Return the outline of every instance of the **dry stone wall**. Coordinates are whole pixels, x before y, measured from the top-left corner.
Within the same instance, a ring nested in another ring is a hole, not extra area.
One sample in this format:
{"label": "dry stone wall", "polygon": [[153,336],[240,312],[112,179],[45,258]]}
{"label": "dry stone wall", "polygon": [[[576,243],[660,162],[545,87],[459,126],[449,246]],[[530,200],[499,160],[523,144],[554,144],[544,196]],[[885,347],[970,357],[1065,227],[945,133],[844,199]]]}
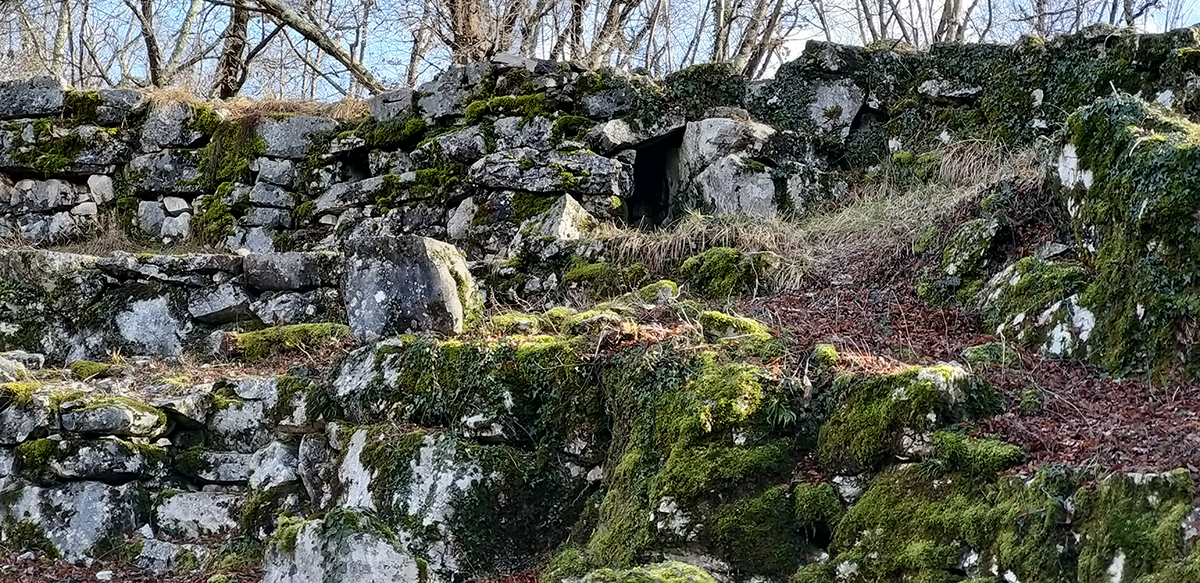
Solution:
{"label": "dry stone wall", "polygon": [[[977,217],[923,240],[940,240],[932,272],[913,275],[931,301],[958,301],[980,310],[987,328],[1050,356],[1090,358],[1120,373],[1139,367],[1197,379],[1199,177],[1200,29],[1145,35],[1098,28],[1048,43],[1026,39],[1013,46],[940,46],[920,53],[892,43],[858,49],[814,42],[773,80],[751,83],[723,65],[703,65],[658,79],[505,55],[450,70],[424,85],[374,96],[365,119],[337,120],[306,114],[232,113],[222,105],[162,101],[133,90],[74,91],[45,78],[0,83],[0,235],[15,242],[0,257],[0,543],[82,562],[123,552],[122,559],[156,573],[249,560],[273,583],[464,580],[537,569],[545,581],[851,581],[1131,581],[1184,580],[1196,570],[1195,486],[1186,472],[1105,476],[1051,468],[1026,479],[996,476],[1021,457],[1016,446],[956,433],[955,424],[998,413],[999,396],[967,368],[946,364],[885,373],[841,363],[830,345],[804,360],[804,385],[761,360],[781,346],[763,324],[698,308],[664,281],[580,313],[568,308],[484,320],[484,301],[521,303],[561,290],[566,266],[601,263],[606,250],[591,232],[602,220],[656,226],[691,211],[790,219],[834,204],[848,182],[887,167],[928,172],[945,143],[977,138],[1013,145],[1054,144],[1050,195],[1062,198],[1069,237],[1012,261],[1001,252],[1007,207],[1022,185],[987,184]],[[112,252],[100,257],[54,251],[57,244],[93,242],[114,228],[153,253]],[[232,363],[260,364],[291,350],[311,364],[266,373],[204,374]],[[639,330],[638,316],[685,313],[688,321]],[[180,379],[151,374],[165,363],[199,366]],[[701,271],[737,250],[715,250],[692,263]],[[800,474],[815,463],[826,478],[810,483]],[[335,361],[322,349],[359,345]]]}

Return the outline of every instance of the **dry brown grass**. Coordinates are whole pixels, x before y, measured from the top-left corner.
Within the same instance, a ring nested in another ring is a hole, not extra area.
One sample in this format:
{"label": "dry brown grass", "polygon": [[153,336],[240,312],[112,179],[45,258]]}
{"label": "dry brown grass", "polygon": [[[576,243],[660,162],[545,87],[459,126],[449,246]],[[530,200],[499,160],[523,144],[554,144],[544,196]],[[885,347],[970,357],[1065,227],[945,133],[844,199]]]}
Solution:
{"label": "dry brown grass", "polygon": [[1034,150],[1028,148],[1020,149],[1008,148],[996,143],[982,140],[965,140],[948,145],[943,151],[939,166],[939,174],[942,181],[949,186],[970,186],[996,182],[1008,178],[1041,176],[1043,167]]}
{"label": "dry brown grass", "polygon": [[328,117],[337,120],[350,120],[362,118],[370,112],[367,103],[364,99],[346,98],[334,103],[326,103],[315,100],[303,99],[255,99],[247,97],[237,97],[227,100],[206,100],[181,88],[156,88],[144,90],[152,104],[173,103],[193,103],[206,105],[221,113],[226,118],[258,118],[276,115],[298,114]]}
{"label": "dry brown grass", "polygon": [[152,104],[156,105],[160,104],[177,102],[188,103],[202,103],[204,100],[187,90],[179,87],[155,87],[142,90]]}
{"label": "dry brown grass", "polygon": [[983,186],[1005,178],[1036,177],[1044,173],[1032,151],[1009,151],[986,142],[973,141],[952,144],[943,152],[939,169],[940,180],[915,187],[904,187],[886,168],[877,180],[855,186],[832,208],[794,221],[733,216],[707,216],[693,213],[667,228],[649,231],[611,226],[602,227],[601,234],[618,262],[643,262],[652,273],[665,275],[691,256],[711,247],[732,247],[749,252],[768,252],[778,257],[778,268],[771,276],[776,290],[794,290],[813,277],[827,281],[841,281],[862,262],[877,261],[906,250],[916,238],[962,202],[978,194]]}
{"label": "dry brown grass", "polygon": [[107,215],[100,217],[99,224],[82,239],[56,244],[35,244],[20,238],[10,238],[0,242],[0,249],[9,250],[29,250],[40,249],[58,252],[101,257],[108,255],[115,251],[122,251],[132,253],[161,253],[178,254],[201,253],[221,253],[221,251],[194,238],[181,241],[171,245],[157,245],[138,241],[131,237],[120,225],[116,216]]}

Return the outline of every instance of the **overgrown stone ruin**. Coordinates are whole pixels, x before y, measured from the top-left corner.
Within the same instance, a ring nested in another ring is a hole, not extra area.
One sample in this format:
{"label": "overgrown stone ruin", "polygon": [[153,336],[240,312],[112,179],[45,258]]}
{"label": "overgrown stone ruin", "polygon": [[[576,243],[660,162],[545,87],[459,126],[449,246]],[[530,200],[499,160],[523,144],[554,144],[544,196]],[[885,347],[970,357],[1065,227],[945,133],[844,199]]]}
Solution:
{"label": "overgrown stone ruin", "polygon": [[[508,56],[449,70],[428,84],[374,96],[369,117],[351,120],[169,100],[132,90],[76,91],[44,78],[0,83],[0,232],[12,243],[0,251],[0,544],[21,558],[9,570],[61,560],[98,569],[143,570],[165,577],[201,571],[209,581],[307,582],[480,580],[517,575],[545,581],[1073,581],[1200,581],[1195,467],[1014,469],[1029,452],[978,427],[1027,403],[990,384],[985,371],[1022,368],[1020,355],[1077,361],[1186,392],[1200,374],[1200,28],[1150,35],[1099,27],[1049,42],[1026,38],[1012,46],[948,45],[917,53],[896,43],[860,48],[814,42],[770,81],[748,82],[723,65],[702,65],[659,79]],[[854,338],[798,346],[774,319],[731,316],[748,296],[778,294],[768,277],[779,256],[718,246],[660,270],[617,258],[610,243],[615,229],[669,230],[688,213],[796,222],[855,204],[847,193],[886,174],[917,183],[946,179],[945,149],[974,141],[1032,150],[1047,162],[1036,179],[977,184],[974,196],[911,243],[909,280],[923,301],[978,313],[983,340],[949,363],[922,357],[881,367],[850,354]]]}

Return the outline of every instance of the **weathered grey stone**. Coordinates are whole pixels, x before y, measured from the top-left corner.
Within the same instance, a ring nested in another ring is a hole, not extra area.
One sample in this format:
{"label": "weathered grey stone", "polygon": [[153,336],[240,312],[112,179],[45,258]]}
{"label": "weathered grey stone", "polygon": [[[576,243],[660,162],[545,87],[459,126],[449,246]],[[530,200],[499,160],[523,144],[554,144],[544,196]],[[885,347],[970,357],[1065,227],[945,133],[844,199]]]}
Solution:
{"label": "weathered grey stone", "polygon": [[278,208],[258,207],[252,207],[247,212],[240,220],[243,225],[254,227],[265,227],[285,229],[292,227],[292,217],[291,212],[285,209]]}
{"label": "weathered grey stone", "polygon": [[52,76],[41,76],[22,80],[0,81],[0,119],[9,119],[48,116],[61,113],[64,102],[64,91],[58,79]]}
{"label": "weathered grey stone", "polygon": [[487,63],[474,63],[469,65],[451,67],[430,81],[419,86],[417,91],[420,96],[417,103],[421,116],[428,121],[435,121],[450,117],[463,115],[465,110],[464,102],[475,93],[482,78],[490,68]]}
{"label": "weathered grey stone", "polygon": [[0,480],[13,476],[15,461],[15,455],[13,450],[8,448],[0,448]]}
{"label": "weathered grey stone", "polygon": [[277,377],[271,376],[259,377],[243,377],[231,380],[233,392],[238,398],[264,402],[267,407],[273,407],[276,402],[278,392],[277,383]]}
{"label": "weathered grey stone", "polygon": [[0,445],[18,445],[40,434],[45,434],[50,428],[54,420],[49,407],[43,400],[35,399],[33,403],[25,404],[11,403],[0,409]]}
{"label": "weathered grey stone", "polygon": [[172,421],[185,428],[194,429],[202,428],[206,423],[212,408],[211,385],[205,385],[203,390],[182,395],[158,400],[152,403],[155,407],[167,413]]}
{"label": "weathered grey stone", "polygon": [[151,106],[140,136],[140,147],[143,152],[150,153],[169,148],[189,148],[197,145],[206,135],[195,125],[196,109],[192,104],[181,102],[161,102]]}
{"label": "weathered grey stone", "polygon": [[141,349],[143,353],[168,357],[182,354],[183,341],[191,329],[191,324],[176,317],[168,299],[166,296],[132,302],[126,310],[119,313],[116,318],[118,332],[124,340]]}
{"label": "weathered grey stone", "polygon": [[299,293],[295,292],[267,292],[251,304],[250,308],[254,315],[265,324],[274,326],[298,323],[317,315],[316,292]]}
{"label": "weathered grey stone", "polygon": [[236,530],[238,526],[237,520],[243,501],[243,496],[238,494],[207,492],[182,492],[165,497],[154,510],[157,525],[160,530],[174,537],[190,539],[227,534]]}
{"label": "weathered grey stone", "polygon": [[255,160],[251,167],[252,171],[257,172],[257,178],[260,183],[265,183],[285,188],[290,188],[295,184],[296,178],[295,163],[290,160],[274,160],[270,158],[260,157]]}
{"label": "weathered grey stone", "polygon": [[60,172],[73,175],[106,174],[114,173],[117,167],[129,159],[134,152],[130,143],[119,136],[115,136],[106,129],[91,125],[81,125],[58,132],[71,135],[83,145],[83,149]]}
{"label": "weathered grey stone", "polygon": [[615,119],[596,125],[585,134],[583,140],[594,151],[605,154],[632,147],[643,141],[641,137],[632,130],[628,123],[620,119]]}
{"label": "weathered grey stone", "polygon": [[386,175],[373,177],[358,181],[335,184],[314,201],[314,210],[315,214],[335,213],[373,203],[379,197],[385,195],[394,195],[397,202],[409,201],[409,190],[399,187],[415,182],[415,173],[408,173],[404,175]]}
{"label": "weathered grey stone", "polygon": [[65,441],[57,442],[57,451],[50,457],[49,468],[60,478],[69,480],[78,479],[99,480],[111,483],[116,482],[125,482],[148,478],[162,473],[164,469],[162,459],[152,459],[148,454],[149,450],[126,442],[114,439],[98,439],[85,441]]}
{"label": "weathered grey stone", "polygon": [[10,383],[30,380],[31,376],[27,368],[22,362],[8,358],[4,356],[0,356],[0,383]]}
{"label": "weathered grey stone", "polygon": [[479,206],[474,201],[473,196],[463,200],[455,210],[451,213],[447,223],[447,234],[450,239],[454,240],[466,238],[469,233],[471,225]]}
{"label": "weathered grey stone", "polygon": [[177,544],[147,537],[141,544],[141,550],[138,556],[134,561],[134,565],[139,569],[154,575],[164,575],[168,573],[201,568],[208,563],[210,554],[207,548],[201,545],[191,544]]}
{"label": "weathered grey stone", "polygon": [[487,145],[482,130],[477,126],[472,126],[467,128],[439,136],[429,141],[425,149],[431,151],[436,151],[452,160],[466,164],[470,164],[487,154]]}
{"label": "weathered grey stone", "polygon": [[195,152],[184,150],[165,150],[159,153],[137,156],[130,161],[129,168],[134,176],[133,187],[138,192],[152,194],[175,194],[189,196],[203,193],[203,188],[200,183],[199,160]]}
{"label": "weathered grey stone", "polygon": [[243,259],[247,285],[255,289],[267,291],[304,290],[322,286],[336,286],[340,278],[340,258],[336,253],[322,252],[288,252],[284,253],[250,254]]}
{"label": "weathered grey stone", "polygon": [[540,236],[558,241],[568,241],[581,239],[588,230],[594,229],[598,223],[592,215],[586,210],[572,197],[567,194],[558,199],[552,207],[544,214],[529,220],[541,222],[538,232]]}
{"label": "weathered grey stone", "polygon": [[258,226],[252,227],[236,226],[233,234],[228,237],[225,242],[226,247],[237,252],[256,253],[275,253],[274,237],[264,227]]}
{"label": "weathered grey stone", "polygon": [[345,244],[346,264],[342,287],[351,332],[356,339],[367,340],[410,331],[433,331],[448,334],[461,333],[481,307],[481,299],[460,251],[452,245],[423,237],[395,234],[388,223],[376,219],[364,222],[350,234]]}
{"label": "weathered grey stone", "polygon": [[272,207],[282,209],[292,209],[295,205],[295,199],[293,195],[282,188],[275,185],[263,182],[258,182],[251,190],[249,194],[249,202],[253,204],[265,207]]}
{"label": "weathered grey stone", "polygon": [[99,125],[112,127],[117,126],[124,126],[132,117],[142,113],[147,108],[149,101],[145,93],[135,89],[101,89],[96,92],[100,99],[100,103],[96,110],[94,122]]}
{"label": "weathered grey stone", "polygon": [[[263,583],[308,583],[314,581],[329,583],[420,583],[422,570],[415,558],[404,550],[388,536],[369,530],[358,532],[324,526],[326,521],[334,518],[328,517],[322,520],[309,521],[300,526],[294,545],[287,549],[274,545],[269,546],[264,561],[265,570]],[[371,528],[364,520],[360,528]]]}
{"label": "weathered grey stone", "polygon": [[393,174],[398,175],[413,171],[415,167],[411,158],[408,153],[401,151],[391,152],[387,152],[379,150],[374,150],[368,153],[368,158],[372,175],[377,176],[387,174]]}
{"label": "weathered grey stone", "polygon": [[109,255],[95,260],[95,267],[110,275],[122,279],[145,278],[174,283],[180,283],[192,286],[201,286],[217,281],[225,281],[242,272],[242,259],[235,255],[211,254],[157,255],[143,256],[121,251],[115,251]]}
{"label": "weathered grey stone", "polygon": [[262,119],[257,127],[257,132],[264,142],[264,154],[268,157],[297,159],[305,157],[308,152],[312,138],[318,134],[331,131],[337,128],[337,121],[330,119],[304,115],[293,115],[280,118],[269,117]]}
{"label": "weathered grey stone", "polygon": [[297,452],[295,447],[274,441],[254,454],[251,460],[253,469],[248,481],[250,488],[257,490],[272,489],[299,480]]}
{"label": "weathered grey stone", "polygon": [[406,118],[412,115],[414,90],[407,88],[400,88],[374,95],[368,99],[368,104],[372,117],[379,121],[385,121],[397,118]]}
{"label": "weathered grey stone", "polygon": [[539,152],[527,147],[488,155],[471,166],[468,176],[471,183],[487,188],[504,189],[519,185],[522,190],[543,193],[562,192],[590,196],[622,196],[633,192],[632,169],[618,161],[583,150],[570,152]]}
{"label": "weathered grey stone", "polygon": [[176,217],[168,217],[164,219],[160,236],[164,242],[170,242],[185,239],[190,237],[190,229],[191,213],[185,213]]}
{"label": "weathered grey stone", "polygon": [[107,435],[141,437],[157,437],[163,434],[167,429],[166,417],[164,413],[146,404],[128,399],[119,399],[85,398],[80,400],[71,401],[61,404],[59,418],[63,430],[74,433],[93,435]]}
{"label": "weathered grey stone", "polygon": [[80,192],[70,183],[59,179],[41,180],[35,180],[27,179],[16,182],[11,188],[9,195],[9,211],[14,213],[47,212],[59,211],[68,209],[79,203],[87,200],[86,194]]}
{"label": "weathered grey stone", "polygon": [[13,351],[0,352],[0,358],[4,358],[9,360],[16,361],[28,369],[38,370],[44,367],[45,361],[45,356],[38,353],[32,353],[21,350],[11,350]]}
{"label": "weathered grey stone", "polygon": [[168,196],[163,198],[162,203],[167,216],[176,217],[186,212],[191,212],[191,205],[185,200],[181,198],[173,196]]}
{"label": "weathered grey stone", "polygon": [[814,124],[828,135],[844,140],[849,134],[851,125],[865,102],[866,91],[851,79],[840,79],[829,81],[820,81],[815,85],[813,101],[809,104],[809,114]]}
{"label": "weathered grey stone", "polygon": [[71,208],[70,213],[71,214],[78,217],[93,217],[98,215],[99,211],[97,203],[88,201],[88,202],[81,203]]}
{"label": "weathered grey stone", "polygon": [[531,148],[544,151],[552,148],[551,138],[552,130],[552,122],[544,116],[537,116],[528,120],[522,117],[504,117],[497,120],[494,125],[497,151],[516,148]]}
{"label": "weathered grey stone", "polygon": [[30,522],[40,527],[45,537],[67,561],[81,561],[102,542],[132,531],[145,522],[138,503],[141,486],[136,482],[118,486],[111,486],[95,481],[77,481],[51,487],[28,485],[15,489],[12,502],[0,506],[0,519],[9,518],[13,520]]}
{"label": "weathered grey stone", "polygon": [[[210,441],[215,447],[244,454],[252,454],[272,441],[272,424],[268,418],[269,405],[259,400],[242,400],[227,405],[214,411],[210,416],[208,424],[208,432]],[[245,467],[251,467],[248,460]]]}
{"label": "weathered grey stone", "polygon": [[4,226],[0,224],[0,230],[6,231],[5,236],[23,239],[28,242],[37,243],[51,243],[66,240],[81,234],[85,227],[96,224],[93,217],[77,217],[71,214],[70,209],[49,215],[37,214],[30,214],[18,215],[15,222]]}
{"label": "weathered grey stone", "polygon": [[197,478],[205,482],[220,484],[243,484],[248,481],[254,468],[253,453],[223,452],[203,452],[204,467],[197,474]]}
{"label": "weathered grey stone", "polygon": [[760,165],[754,167],[744,156],[733,154],[722,158],[707,167],[694,179],[693,186],[699,198],[712,206],[717,215],[739,214],[763,218],[775,217],[780,209],[776,209],[776,196],[774,180]]}
{"label": "weathered grey stone", "polygon": [[609,119],[621,116],[628,111],[634,97],[632,90],[628,88],[616,88],[603,90],[583,95],[580,99],[580,106],[583,113],[586,117],[601,119]]}
{"label": "weathered grey stone", "polygon": [[298,450],[298,472],[314,509],[318,511],[324,511],[331,507],[336,499],[337,467],[335,450],[329,445],[329,439],[322,433],[309,433],[302,437]]}
{"label": "weathered grey stone", "polygon": [[753,122],[745,122],[727,118],[711,118],[687,124],[680,149],[681,164],[694,176],[709,165],[726,156],[733,154],[756,154],[761,151],[769,138],[776,133],[770,126]]}
{"label": "weathered grey stone", "polygon": [[214,289],[193,291],[189,301],[188,310],[192,317],[198,321],[209,324],[223,324],[248,319],[252,317],[249,307],[250,299],[243,286],[234,282],[228,282]]}
{"label": "weathered grey stone", "polygon": [[526,57],[509,53],[499,53],[491,57],[491,63],[501,69],[524,69],[529,72],[539,75],[549,74],[557,71],[557,64],[554,60],[541,59]]}

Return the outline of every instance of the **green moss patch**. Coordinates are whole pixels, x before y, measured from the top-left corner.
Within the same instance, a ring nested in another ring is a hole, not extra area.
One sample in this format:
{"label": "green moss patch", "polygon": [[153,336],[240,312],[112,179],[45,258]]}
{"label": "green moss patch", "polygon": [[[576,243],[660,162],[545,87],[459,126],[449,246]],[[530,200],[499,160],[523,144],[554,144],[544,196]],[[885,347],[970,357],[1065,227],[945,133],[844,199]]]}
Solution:
{"label": "green moss patch", "polygon": [[729,247],[720,247],[711,249],[685,260],[679,268],[679,273],[685,283],[696,293],[714,299],[725,299],[740,294],[757,292],[761,286],[765,286],[773,262],[768,254],[762,253],[749,254]]}
{"label": "green moss patch", "polygon": [[103,378],[108,376],[120,367],[109,363],[104,363],[82,360],[78,360],[71,363],[68,367],[75,378],[81,380],[87,380],[97,378]]}
{"label": "green moss patch", "polygon": [[347,325],[328,323],[317,323],[313,324],[297,324],[273,327],[251,332],[237,333],[235,342],[243,358],[250,361],[259,360],[274,355],[317,350],[342,341],[349,336],[349,329]]}

